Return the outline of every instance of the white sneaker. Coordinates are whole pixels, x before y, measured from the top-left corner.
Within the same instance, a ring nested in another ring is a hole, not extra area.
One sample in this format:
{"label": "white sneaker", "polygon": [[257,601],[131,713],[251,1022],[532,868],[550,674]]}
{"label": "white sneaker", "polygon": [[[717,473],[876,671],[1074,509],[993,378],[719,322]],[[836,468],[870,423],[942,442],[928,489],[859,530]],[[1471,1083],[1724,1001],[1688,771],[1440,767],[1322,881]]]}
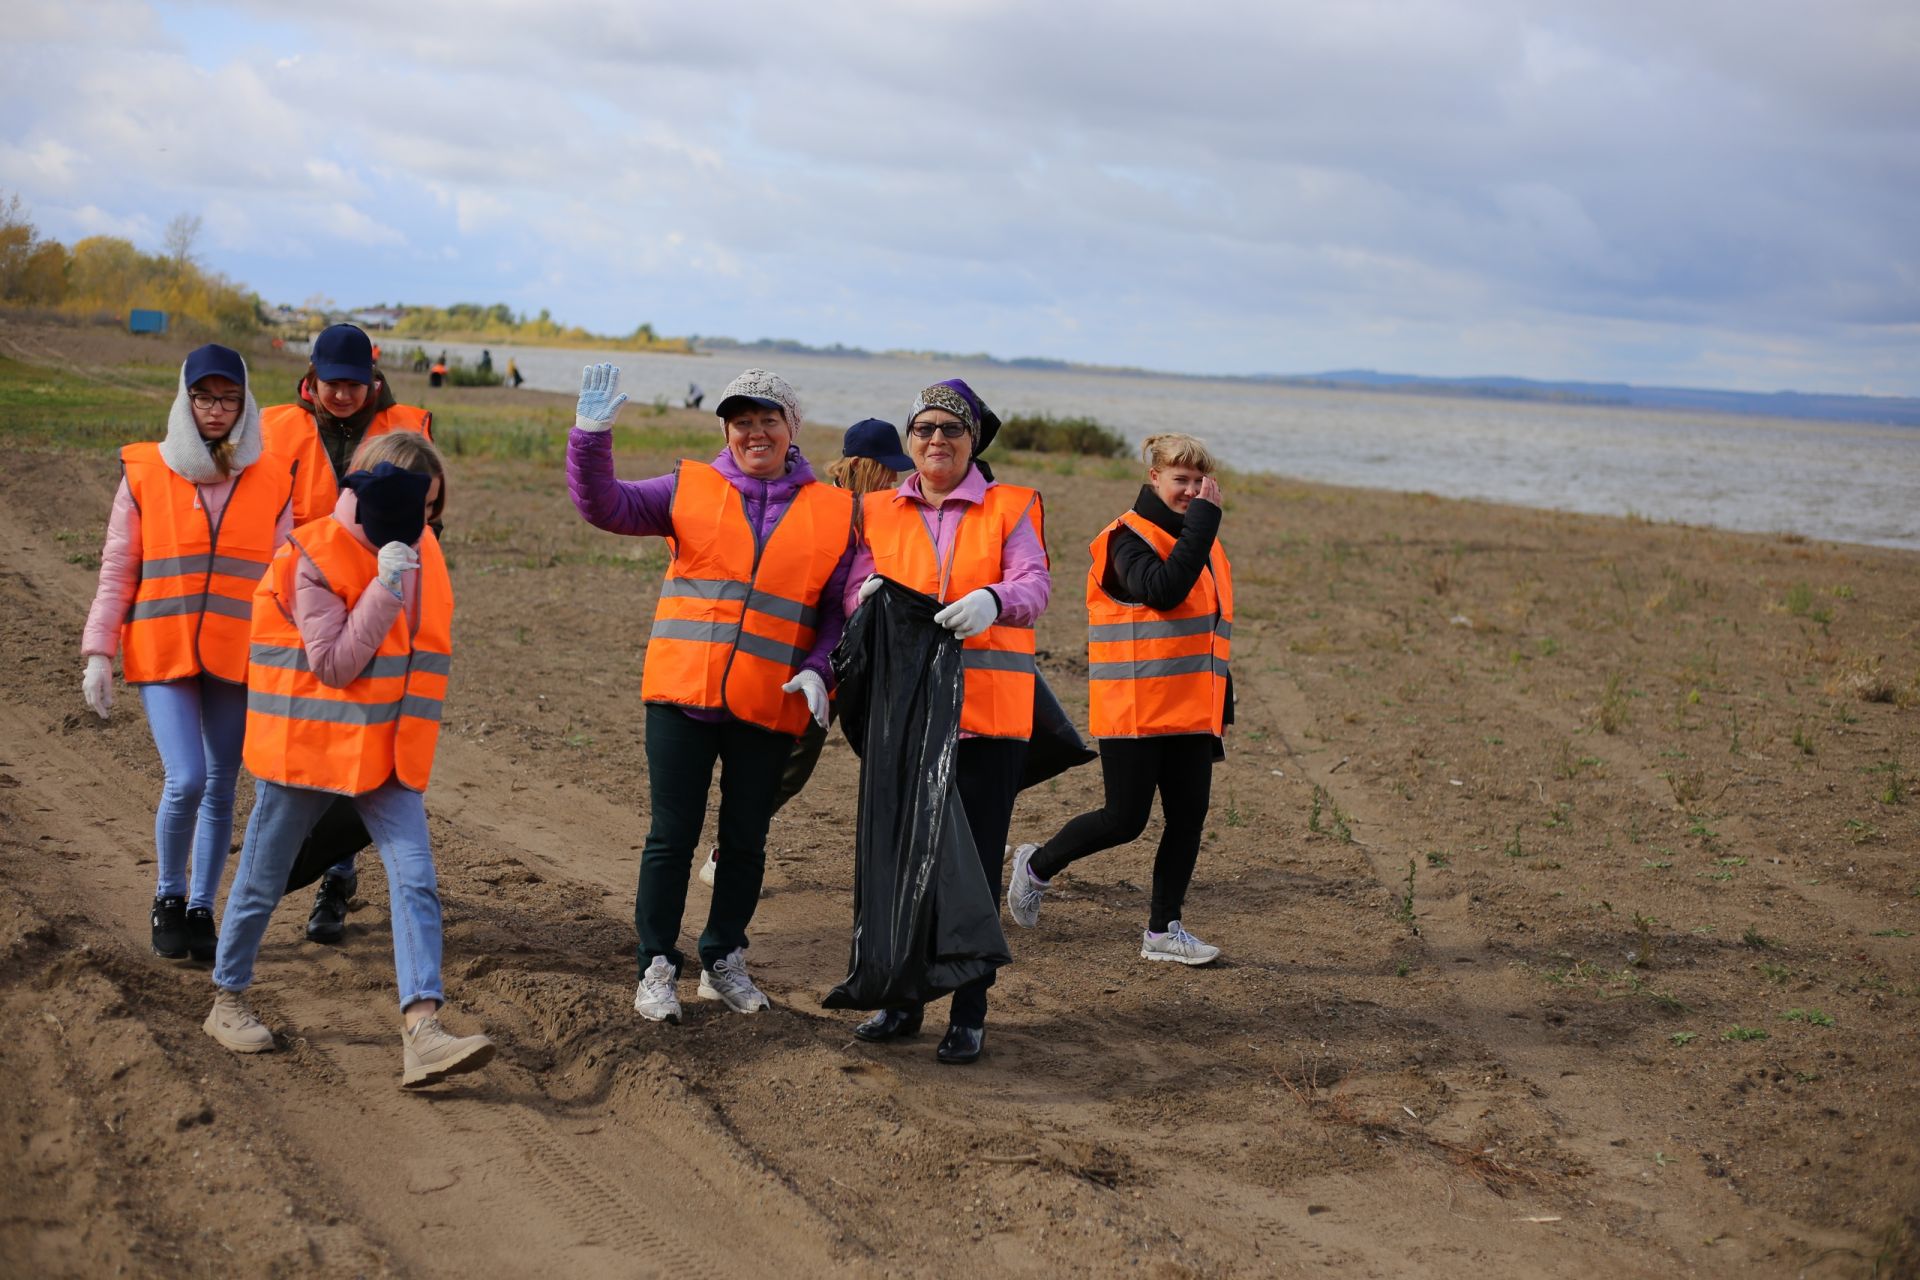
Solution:
{"label": "white sneaker", "polygon": [[708,856],[703,862],[698,872],[698,878],[705,885],[711,888],[715,885],[717,870],[717,845],[710,848]]}
{"label": "white sneaker", "polygon": [[653,959],[639,981],[634,1001],[634,1009],[645,1019],[679,1024],[681,1017],[681,1008],[675,985],[677,975],[668,957],[656,955]]}
{"label": "white sneaker", "polygon": [[1032,874],[1029,863],[1040,846],[1030,843],[1021,845],[1013,851],[1013,866],[1007,894],[1008,911],[1013,921],[1020,926],[1030,928],[1036,925],[1041,904],[1048,886]]}
{"label": "white sneaker", "polygon": [[743,949],[737,949],[715,963],[712,969],[702,968],[697,994],[702,998],[721,1000],[738,1013],[753,1013],[770,1007],[770,1000],[752,981],[745,965]]}
{"label": "white sneaker", "polygon": [[217,989],[211,1010],[203,1023],[203,1029],[222,1046],[234,1052],[255,1053],[273,1049],[273,1035],[250,1010],[240,993]]}
{"label": "white sneaker", "polygon": [[1145,960],[1168,961],[1194,966],[1210,964],[1220,956],[1222,949],[1202,941],[1185,931],[1180,921],[1175,920],[1170,922],[1166,933],[1157,936],[1150,932],[1143,932],[1141,956]]}

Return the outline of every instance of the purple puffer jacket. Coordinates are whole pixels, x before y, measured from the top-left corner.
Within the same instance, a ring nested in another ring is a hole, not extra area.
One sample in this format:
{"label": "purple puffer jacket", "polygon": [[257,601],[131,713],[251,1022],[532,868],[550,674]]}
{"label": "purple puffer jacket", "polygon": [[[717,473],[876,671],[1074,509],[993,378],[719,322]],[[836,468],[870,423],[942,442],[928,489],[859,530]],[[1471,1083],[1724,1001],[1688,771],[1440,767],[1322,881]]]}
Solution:
{"label": "purple puffer jacket", "polygon": [[[611,433],[575,429],[570,433],[567,463],[569,490],[576,508],[591,525],[612,533],[639,536],[666,536],[672,533],[671,512],[676,476],[672,472],[640,481],[621,481],[614,476]],[[789,448],[785,475],[764,481],[743,473],[724,447],[711,463],[742,496],[749,525],[763,542],[803,485],[817,482],[809,463],[794,446]],[[802,665],[831,683],[829,656],[845,628],[843,598],[856,542],[851,537],[818,602],[819,624],[814,644]]]}

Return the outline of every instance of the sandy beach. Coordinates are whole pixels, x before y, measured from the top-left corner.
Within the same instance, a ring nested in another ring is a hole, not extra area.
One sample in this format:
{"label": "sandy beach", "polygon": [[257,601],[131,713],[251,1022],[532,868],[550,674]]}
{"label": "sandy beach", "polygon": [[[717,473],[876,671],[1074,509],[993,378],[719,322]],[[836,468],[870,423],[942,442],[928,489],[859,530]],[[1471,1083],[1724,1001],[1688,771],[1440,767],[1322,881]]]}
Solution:
{"label": "sandy beach", "polygon": [[[751,961],[775,1009],[752,1018],[690,1000],[683,1026],[643,1023],[631,1010],[633,876],[648,817],[638,678],[664,549],[588,529],[568,503],[560,461],[571,397],[394,381],[401,399],[433,408],[438,435],[521,416],[553,450],[453,456],[445,542],[459,599],[453,683],[429,806],[444,899],[455,1028],[484,1027],[502,1049],[485,1073],[423,1095],[402,1094],[384,876],[369,857],[342,948],[304,942],[305,893],[275,917],[252,997],[279,1051],[241,1060],[202,1035],[208,972],[147,953],[158,758],[130,689],[103,725],[81,704],[78,641],[118,467],[110,451],[47,442],[27,386],[88,384],[148,403],[158,435],[179,350],[94,328],[0,325],[10,464],[0,476],[0,949],[0,1068],[0,1272],[49,1275],[743,1275],[878,1275],[1850,1277],[1920,1275],[1920,790],[1920,553],[1228,474],[1223,540],[1235,564],[1237,713],[1188,907],[1188,924],[1227,952],[1213,969],[1142,965],[1137,956],[1157,821],[1144,839],[1066,872],[997,986],[985,1058],[967,1071],[936,1066],[932,1041],[866,1046],[818,998],[846,972],[856,760],[836,729],[810,787],[775,820]],[[1043,490],[1056,593],[1038,640],[1046,676],[1084,726],[1086,541],[1133,499],[1137,477],[1103,460],[995,458],[1001,477]],[[621,474],[664,471],[713,417],[632,406],[622,418]],[[1100,796],[1097,765],[1023,795],[1014,836],[1041,841]],[[286,398],[301,363],[261,353],[253,376],[263,404]],[[818,461],[837,447],[838,429],[810,425],[800,443]]]}

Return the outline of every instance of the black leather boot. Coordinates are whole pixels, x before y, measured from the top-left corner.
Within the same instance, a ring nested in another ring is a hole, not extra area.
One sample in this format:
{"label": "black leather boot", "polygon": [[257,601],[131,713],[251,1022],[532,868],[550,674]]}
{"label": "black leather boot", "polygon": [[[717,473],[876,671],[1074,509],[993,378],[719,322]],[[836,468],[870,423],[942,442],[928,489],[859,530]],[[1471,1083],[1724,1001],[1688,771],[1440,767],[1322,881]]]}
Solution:
{"label": "black leather boot", "polygon": [[186,917],[186,898],[177,896],[156,897],[153,903],[151,915],[151,945],[155,955],[170,959],[186,958],[188,954],[188,939]]}
{"label": "black leather boot", "polygon": [[216,925],[210,908],[192,908],[187,911],[185,918],[186,944],[192,960],[202,963],[211,962],[215,957],[217,938]]}
{"label": "black leather boot", "polygon": [[887,1009],[880,1010],[854,1028],[854,1035],[863,1040],[876,1043],[916,1035],[922,1027],[922,1008],[916,1007],[909,1010]]}
{"label": "black leather boot", "polygon": [[951,1024],[936,1050],[936,1058],[941,1064],[958,1065],[972,1063],[980,1057],[984,1043],[984,1028],[969,1028]]}
{"label": "black leather boot", "polygon": [[357,888],[357,875],[344,878],[328,875],[323,877],[307,925],[307,936],[310,941],[330,945],[340,944],[344,937],[344,927],[350,901]]}

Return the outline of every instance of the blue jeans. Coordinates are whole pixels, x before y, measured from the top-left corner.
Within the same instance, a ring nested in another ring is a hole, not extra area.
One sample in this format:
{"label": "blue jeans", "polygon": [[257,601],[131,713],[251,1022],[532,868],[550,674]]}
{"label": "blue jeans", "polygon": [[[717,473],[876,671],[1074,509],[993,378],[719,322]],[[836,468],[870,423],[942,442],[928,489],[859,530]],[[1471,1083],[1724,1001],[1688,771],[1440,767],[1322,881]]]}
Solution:
{"label": "blue jeans", "polygon": [[236,781],[241,762],[246,720],[247,688],[205,675],[138,686],[152,734],[163,764],[165,781],[154,823],[158,867],[156,897],[186,896],[190,908],[212,908],[230,847]]}
{"label": "blue jeans", "polygon": [[[445,1001],[441,976],[442,915],[422,795],[391,781],[351,800],[376,842],[387,872],[396,974],[402,1009],[420,1000]],[[221,990],[242,991],[252,982],[254,963],[271,915],[282,896],[295,855],[322,812],[338,798],[335,794],[261,780],[220,931],[213,981]]]}

